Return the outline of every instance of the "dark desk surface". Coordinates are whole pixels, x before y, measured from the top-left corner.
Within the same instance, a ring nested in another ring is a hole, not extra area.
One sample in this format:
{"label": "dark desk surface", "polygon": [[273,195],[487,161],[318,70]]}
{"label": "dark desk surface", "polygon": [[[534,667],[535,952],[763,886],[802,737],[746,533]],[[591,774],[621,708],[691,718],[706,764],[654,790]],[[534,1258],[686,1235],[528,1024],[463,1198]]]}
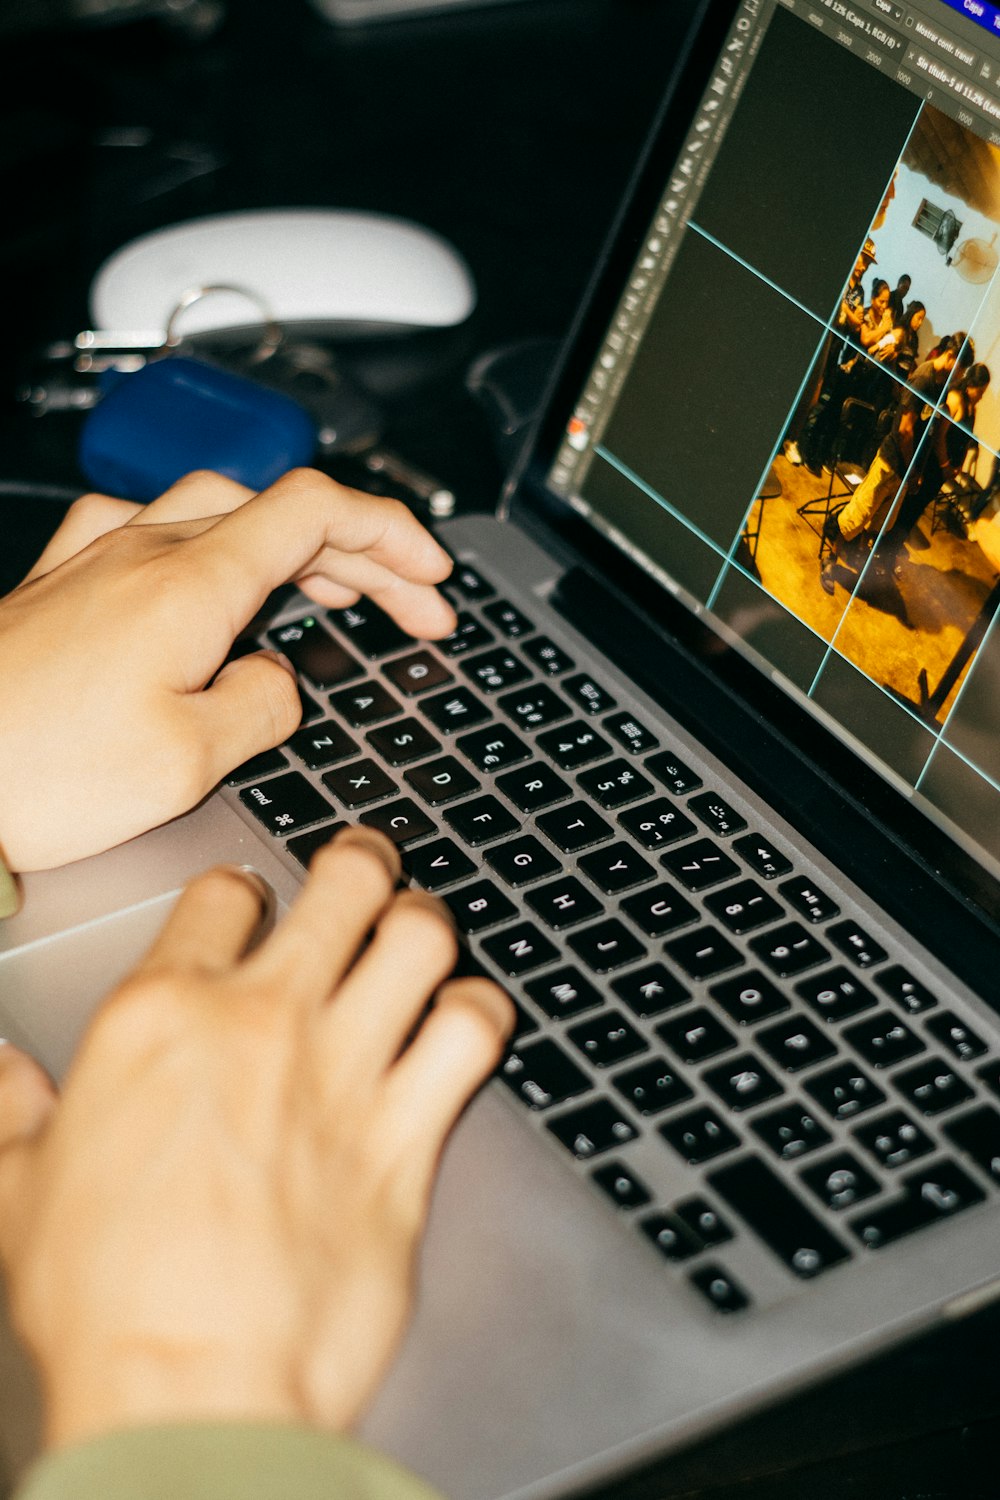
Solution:
{"label": "dark desk surface", "polygon": [[[682,0],[537,0],[347,32],[330,26],[302,0],[229,0],[227,19],[214,35],[198,43],[156,21],[6,40],[0,159],[6,211],[0,233],[0,270],[6,292],[0,358],[0,590],[14,584],[59,518],[59,506],[2,492],[8,480],[82,487],[74,458],[78,417],[29,419],[12,397],[35,347],[88,326],[86,288],[104,257],[138,233],[201,214],[252,206],[342,206],[391,212],[424,223],[452,241],[468,260],[480,289],[478,310],[459,335],[382,347],[370,371],[386,398],[389,443],[455,490],[465,508],[489,508],[502,474],[483,413],[464,389],[465,369],[482,352],[525,339],[558,339],[566,332],[657,102]],[[1000,1313],[990,1312],[919,1343],[672,1461],[644,1490],[650,1500],[698,1494],[722,1500],[984,1500],[999,1493],[994,1433],[1000,1410]]]}

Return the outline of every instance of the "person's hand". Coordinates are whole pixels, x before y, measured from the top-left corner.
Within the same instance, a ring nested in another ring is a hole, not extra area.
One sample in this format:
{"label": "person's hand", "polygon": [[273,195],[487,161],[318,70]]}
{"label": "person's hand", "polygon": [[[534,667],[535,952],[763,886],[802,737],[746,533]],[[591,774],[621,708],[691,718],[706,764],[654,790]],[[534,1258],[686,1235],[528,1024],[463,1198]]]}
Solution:
{"label": "person's hand", "polygon": [[191,474],[147,507],[93,495],[77,502],[24,583],[0,601],[0,676],[4,694],[0,722],[0,855],[17,872],[48,868],[110,847],[190,809],[234,766],[288,737],[302,713],[295,678],[273,653],[254,653],[221,667],[234,640],[276,586],[293,580],[318,604],[336,609],[367,595],[415,637],[439,637],[454,627],[455,613],[434,586],[448,576],[452,561],[402,503],[350,491],[313,471],[294,471],[258,495],[216,474]]}
{"label": "person's hand", "polygon": [[59,1445],[124,1426],[175,1421],[243,1419],[297,1421],[339,1429],[355,1423],[384,1373],[407,1321],[416,1251],[442,1143],[468,1099],[495,1066],[514,1019],[504,992],[484,978],[446,980],[457,946],[446,908],[423,892],[393,894],[400,860],[389,842],[368,829],[349,829],[318,852],[305,887],[284,920],[254,947],[264,908],[261,886],[238,869],[218,868],[189,884],[145,960],[97,1012],[60,1094],[25,1053],[0,1045],[0,1248],[15,1325],[39,1367],[45,1397],[48,1442]]}

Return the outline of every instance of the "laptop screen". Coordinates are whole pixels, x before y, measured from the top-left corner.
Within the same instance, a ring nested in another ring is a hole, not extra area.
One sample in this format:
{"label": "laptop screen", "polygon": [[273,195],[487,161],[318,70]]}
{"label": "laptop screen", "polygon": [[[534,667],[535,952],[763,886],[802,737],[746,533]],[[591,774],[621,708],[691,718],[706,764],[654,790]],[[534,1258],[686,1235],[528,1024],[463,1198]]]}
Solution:
{"label": "laptop screen", "polygon": [[1000,874],[1000,242],[1000,6],[969,0],[741,0],[676,160],[659,180],[658,197],[568,422],[557,435],[547,486],[804,705],[993,875]]}

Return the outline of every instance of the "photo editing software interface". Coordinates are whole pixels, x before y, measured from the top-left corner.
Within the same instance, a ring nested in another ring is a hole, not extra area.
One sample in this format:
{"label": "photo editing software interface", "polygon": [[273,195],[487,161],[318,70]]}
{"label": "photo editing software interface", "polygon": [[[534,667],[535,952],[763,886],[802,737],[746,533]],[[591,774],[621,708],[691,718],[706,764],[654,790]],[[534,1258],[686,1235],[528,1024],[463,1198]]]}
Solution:
{"label": "photo editing software interface", "polygon": [[548,477],[551,488],[793,694],[995,874],[1000,872],[1000,5],[964,0],[743,0],[570,420]]}

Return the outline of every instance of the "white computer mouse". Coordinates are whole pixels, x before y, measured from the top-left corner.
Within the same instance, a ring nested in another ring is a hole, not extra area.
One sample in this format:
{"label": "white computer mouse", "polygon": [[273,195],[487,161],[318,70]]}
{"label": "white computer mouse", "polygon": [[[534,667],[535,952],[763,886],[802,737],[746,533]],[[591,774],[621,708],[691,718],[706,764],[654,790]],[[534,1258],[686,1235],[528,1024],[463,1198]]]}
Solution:
{"label": "white computer mouse", "polygon": [[[475,306],[475,287],[469,268],[459,254],[437,234],[412,222],[383,214],[337,209],[274,209],[231,212],[179,223],[145,235],[121,247],[100,268],[90,288],[90,309],[96,330],[162,335],[181,304],[185,309],[175,320],[175,330],[186,336],[259,325],[267,314],[280,323],[354,333],[443,328],[464,322]],[[197,296],[205,287],[238,287]]]}

